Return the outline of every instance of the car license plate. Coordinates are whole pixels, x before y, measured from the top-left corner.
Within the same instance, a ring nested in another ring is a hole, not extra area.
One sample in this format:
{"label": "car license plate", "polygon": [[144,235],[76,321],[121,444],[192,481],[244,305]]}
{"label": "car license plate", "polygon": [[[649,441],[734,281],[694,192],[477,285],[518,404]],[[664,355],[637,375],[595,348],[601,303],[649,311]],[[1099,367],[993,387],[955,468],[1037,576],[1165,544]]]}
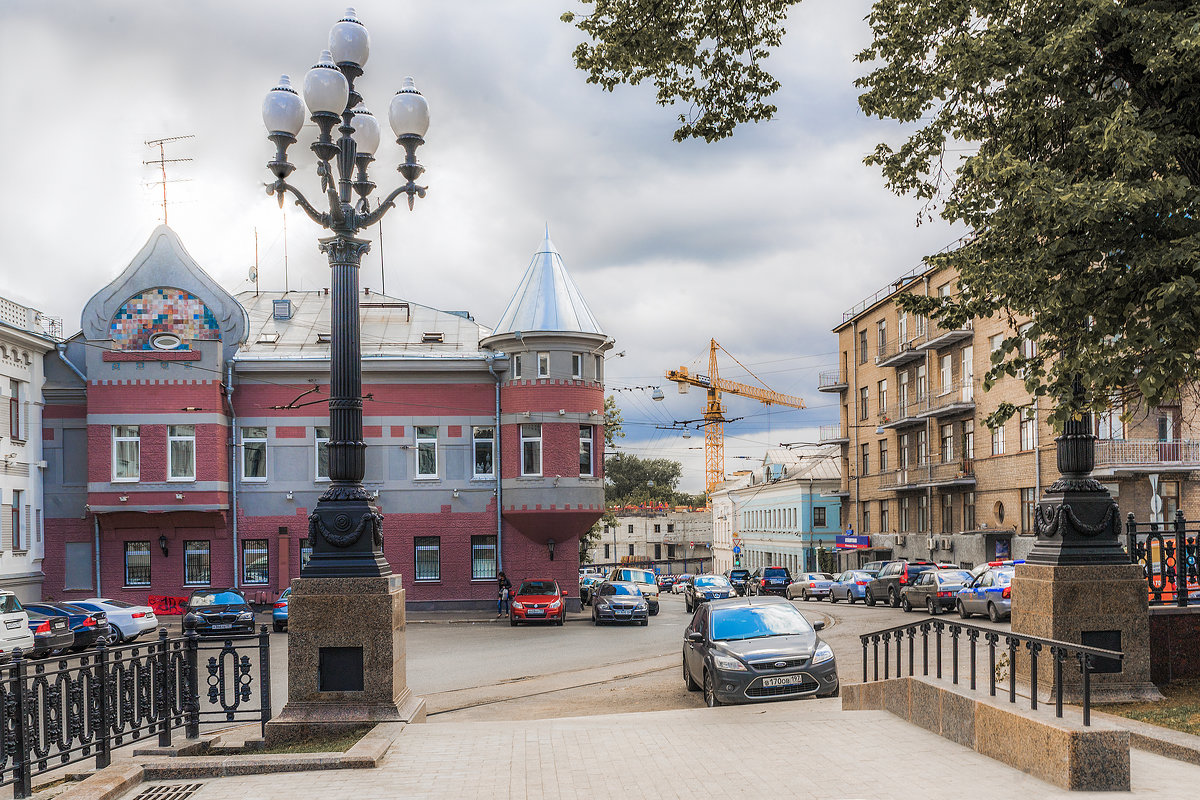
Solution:
{"label": "car license plate", "polygon": [[531,609],[526,613],[530,616],[544,616],[545,611],[540,609]]}
{"label": "car license plate", "polygon": [[631,610],[627,609],[617,609],[615,614],[620,615],[627,616],[631,614]]}
{"label": "car license plate", "polygon": [[6,623],[6,628],[11,630],[17,628],[21,625],[20,620],[7,620]]}
{"label": "car license plate", "polygon": [[222,623],[220,624],[213,624],[212,627],[214,629],[231,629],[233,626],[229,623]]}
{"label": "car license plate", "polygon": [[765,688],[796,685],[802,682],[802,675],[785,675],[787,676],[767,677],[762,679],[762,686]]}

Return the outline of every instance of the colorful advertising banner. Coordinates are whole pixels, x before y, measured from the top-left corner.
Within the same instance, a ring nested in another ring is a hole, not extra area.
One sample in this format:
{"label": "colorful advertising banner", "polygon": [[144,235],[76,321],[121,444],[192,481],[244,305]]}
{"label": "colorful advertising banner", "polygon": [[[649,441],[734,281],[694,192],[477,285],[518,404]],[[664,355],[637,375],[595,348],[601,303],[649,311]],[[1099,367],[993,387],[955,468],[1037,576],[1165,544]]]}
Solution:
{"label": "colorful advertising banner", "polygon": [[835,547],[839,550],[870,549],[870,537],[867,535],[851,536],[845,535],[837,535]]}

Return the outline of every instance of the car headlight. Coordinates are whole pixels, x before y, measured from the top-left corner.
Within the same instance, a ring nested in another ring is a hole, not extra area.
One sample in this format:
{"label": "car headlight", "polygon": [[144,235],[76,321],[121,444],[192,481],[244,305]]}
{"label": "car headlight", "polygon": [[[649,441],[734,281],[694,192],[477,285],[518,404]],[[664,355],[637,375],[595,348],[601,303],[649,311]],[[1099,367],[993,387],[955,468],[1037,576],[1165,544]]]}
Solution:
{"label": "car headlight", "polygon": [[717,654],[713,658],[715,667],[722,670],[733,671],[746,671],[745,665],[734,657]]}
{"label": "car headlight", "polygon": [[561,607],[561,602],[556,600],[550,603],[548,607],[550,609],[556,609]]}
{"label": "car headlight", "polygon": [[812,662],[814,665],[823,663],[832,660],[834,657],[834,653],[831,647],[826,643],[822,643],[816,650],[813,657]]}
{"label": "car headlight", "polygon": [[253,620],[254,616],[252,612],[247,611],[239,613],[238,618],[239,621],[246,621]]}
{"label": "car headlight", "polygon": [[636,607],[637,610],[644,610],[648,607],[647,603],[643,600],[644,601],[640,601]]}
{"label": "car headlight", "polygon": [[512,609],[521,610],[523,609],[523,604],[517,601],[513,601],[511,604]]}

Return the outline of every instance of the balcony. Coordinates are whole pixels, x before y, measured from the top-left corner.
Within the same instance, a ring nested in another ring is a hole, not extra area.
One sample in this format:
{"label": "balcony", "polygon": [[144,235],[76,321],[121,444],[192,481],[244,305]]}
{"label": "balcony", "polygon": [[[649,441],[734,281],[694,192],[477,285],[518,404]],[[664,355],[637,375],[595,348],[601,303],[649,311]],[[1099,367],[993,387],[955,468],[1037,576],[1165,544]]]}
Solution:
{"label": "balcony", "polygon": [[898,367],[914,361],[924,359],[925,355],[924,351],[916,348],[913,340],[892,340],[879,348],[879,352],[875,358],[875,365],[881,367]]}
{"label": "balcony", "polygon": [[927,415],[923,413],[927,405],[927,400],[924,396],[920,396],[915,400],[902,402],[889,406],[887,410],[878,416],[878,423],[881,428],[900,428],[922,423]]}
{"label": "balcony", "polygon": [[848,387],[848,382],[845,373],[839,370],[822,372],[819,375],[818,391],[825,392],[844,392]]}
{"label": "balcony", "polygon": [[931,487],[954,486],[974,486],[976,482],[973,469],[973,460],[965,459],[946,462],[937,462],[894,470],[882,474],[879,488],[884,491],[905,491]]}
{"label": "balcony", "polygon": [[944,348],[970,338],[974,335],[972,322],[968,321],[963,328],[945,328],[931,320],[927,325],[925,335],[913,345],[920,350],[935,350]]}
{"label": "balcony", "polygon": [[924,397],[916,416],[923,419],[931,417],[935,418],[975,410],[975,386],[973,380],[955,382],[948,386],[940,387],[936,394],[932,392]]}
{"label": "balcony", "polygon": [[1200,441],[1178,440],[1174,441],[1101,439],[1096,441],[1096,467],[1092,474],[1097,477],[1113,477],[1132,476],[1165,471],[1200,471]]}
{"label": "balcony", "polygon": [[819,435],[818,440],[820,444],[847,444],[849,441],[849,434],[846,426],[841,424],[827,425],[819,427]]}

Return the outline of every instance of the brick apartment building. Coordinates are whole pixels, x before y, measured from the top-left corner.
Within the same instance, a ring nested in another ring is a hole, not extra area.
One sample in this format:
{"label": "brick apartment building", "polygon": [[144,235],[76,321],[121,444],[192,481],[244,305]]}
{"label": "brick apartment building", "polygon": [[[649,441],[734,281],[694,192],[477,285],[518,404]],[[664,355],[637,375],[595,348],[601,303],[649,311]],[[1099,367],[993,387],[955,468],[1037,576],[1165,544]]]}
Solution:
{"label": "brick apartment building", "polygon": [[[915,270],[845,312],[837,328],[840,368],[820,375],[819,389],[841,397],[840,424],[821,428],[821,442],[841,445],[844,517],[859,534],[870,535],[870,547],[856,553],[859,562],[881,557],[917,557],[971,564],[998,558],[1021,558],[1032,548],[1035,507],[1046,487],[1057,479],[1054,432],[1047,423],[1050,399],[1032,400],[1019,379],[1006,377],[985,393],[981,381],[994,350],[1014,332],[999,318],[978,319],[961,329],[950,330],[899,311],[896,301],[902,294],[945,295],[955,291],[957,275],[948,270]],[[1119,502],[1121,512],[1150,521],[1154,494],[1160,498],[1163,518],[1169,519],[1179,507],[1191,518],[1200,512],[1200,444],[1193,429],[1195,408],[1115,408],[1097,419],[1097,465],[1094,475]],[[1001,427],[991,431],[983,422],[1005,400],[1021,409]]]}
{"label": "brick apartment building", "polygon": [[[188,255],[174,232],[161,225],[123,273],[85,304],[80,333],[67,340],[62,359],[48,359],[44,435],[46,470],[45,595],[67,599],[97,594],[144,602],[151,595],[183,597],[195,588],[237,586],[259,599],[272,599],[298,575],[309,553],[307,517],[328,482],[329,294],[327,290],[228,294]],[[547,235],[495,329],[480,326],[467,312],[446,312],[362,290],[360,319],[363,354],[364,437],[368,444],[366,484],[385,516],[385,555],[404,581],[410,608],[482,607],[494,603],[497,569],[516,579],[532,575],[555,577],[576,593],[578,537],[603,513],[603,352],[611,347]]]}

